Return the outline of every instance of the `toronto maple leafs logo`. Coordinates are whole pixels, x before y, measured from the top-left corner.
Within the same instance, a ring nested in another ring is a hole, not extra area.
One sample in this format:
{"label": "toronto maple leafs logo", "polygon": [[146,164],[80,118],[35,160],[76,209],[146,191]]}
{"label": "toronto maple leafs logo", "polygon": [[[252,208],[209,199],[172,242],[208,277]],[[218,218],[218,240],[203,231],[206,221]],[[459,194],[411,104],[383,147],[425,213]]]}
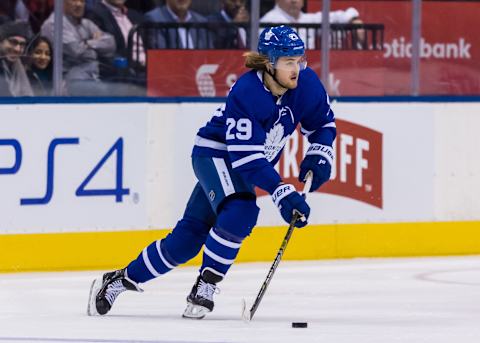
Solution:
{"label": "toronto maple leafs logo", "polygon": [[221,105],[219,108],[218,107],[215,111],[213,115],[214,116],[218,117],[222,117],[224,115],[225,107],[226,105],[225,104]]}
{"label": "toronto maple leafs logo", "polygon": [[275,159],[277,155],[283,148],[286,143],[288,136],[284,137],[285,130],[283,124],[275,124],[267,134],[264,146],[265,146],[265,151],[266,159],[270,162]]}
{"label": "toronto maple leafs logo", "polygon": [[270,30],[265,33],[265,40],[268,41],[273,37],[275,36],[275,35],[272,30],[271,28]]}
{"label": "toronto maple leafs logo", "polygon": [[291,119],[292,123],[294,123],[294,116],[292,111],[289,106],[284,106],[279,109],[278,118],[276,122],[273,124],[275,125],[280,122],[281,118],[286,115],[289,115]]}

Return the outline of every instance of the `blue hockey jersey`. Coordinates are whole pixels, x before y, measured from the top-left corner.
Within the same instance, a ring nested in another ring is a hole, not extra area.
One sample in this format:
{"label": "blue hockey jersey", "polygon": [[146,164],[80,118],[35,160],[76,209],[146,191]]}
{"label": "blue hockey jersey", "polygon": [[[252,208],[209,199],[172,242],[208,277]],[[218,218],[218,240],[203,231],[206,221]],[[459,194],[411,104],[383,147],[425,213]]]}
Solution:
{"label": "blue hockey jersey", "polygon": [[278,161],[287,140],[300,122],[301,131],[307,138],[310,143],[316,143],[321,148],[330,148],[336,136],[336,130],[334,114],[330,107],[329,98],[323,86],[314,71],[310,67],[300,72],[297,88],[289,90],[279,98],[275,97],[264,85],[262,72],[253,70],[246,73],[239,78],[232,88],[227,98],[225,105],[217,109],[210,121],[198,131],[192,155],[224,158],[231,163],[233,169],[249,182],[267,191],[271,194],[281,181],[281,177],[273,167]]}

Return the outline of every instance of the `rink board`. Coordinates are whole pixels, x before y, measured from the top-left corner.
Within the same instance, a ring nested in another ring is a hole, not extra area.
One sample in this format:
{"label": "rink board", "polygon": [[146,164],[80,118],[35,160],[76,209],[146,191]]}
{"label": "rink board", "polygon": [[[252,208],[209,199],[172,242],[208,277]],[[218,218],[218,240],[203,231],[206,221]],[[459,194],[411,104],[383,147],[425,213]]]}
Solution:
{"label": "rink board", "polygon": [[[480,222],[439,222],[435,223],[401,223],[326,225],[313,225],[303,229],[297,229],[294,233],[284,256],[284,260],[308,260],[365,257],[395,257],[480,254]],[[146,245],[165,236],[170,230],[149,230],[147,231],[47,234],[0,235],[0,272],[63,270],[104,270],[123,267],[138,255]],[[237,258],[237,262],[273,261],[286,233],[286,226],[281,227],[257,228],[245,241]],[[202,253],[185,265],[199,265]]]}
{"label": "rink board", "polygon": [[[99,269],[121,266],[135,257],[145,245],[166,235],[182,215],[190,193],[196,181],[191,167],[190,154],[196,132],[221,103],[174,103],[2,105],[0,133],[0,271]],[[336,157],[331,179],[320,191],[307,195],[312,210],[309,229],[296,232],[285,258],[297,260],[365,256],[406,256],[464,254],[480,254],[480,159],[474,158],[480,149],[476,128],[480,127],[480,103],[411,103],[407,102],[359,103],[332,103],[337,118],[338,134],[334,147]],[[258,192],[258,205],[261,209],[257,227],[251,237],[247,239],[239,257],[239,261],[272,261],[287,228],[269,196]],[[301,135],[294,133],[285,145],[284,156],[276,167],[285,180],[301,187],[297,180],[299,164],[308,145]]]}

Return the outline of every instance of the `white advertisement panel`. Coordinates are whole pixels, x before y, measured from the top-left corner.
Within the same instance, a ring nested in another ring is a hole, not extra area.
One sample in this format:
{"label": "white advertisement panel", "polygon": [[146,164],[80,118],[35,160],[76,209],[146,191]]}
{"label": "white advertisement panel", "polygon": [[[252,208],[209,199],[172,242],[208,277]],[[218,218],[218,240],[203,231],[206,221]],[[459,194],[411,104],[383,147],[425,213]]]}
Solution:
{"label": "white advertisement panel", "polygon": [[[168,104],[96,104],[2,105],[0,115],[0,233],[68,232],[172,228],[181,217],[196,181],[191,166],[191,151],[196,133],[210,118],[220,103],[172,103]],[[480,147],[475,128],[479,126],[478,105],[411,103],[332,103],[337,119],[338,136],[334,144],[335,158],[331,180],[317,192],[308,195],[308,201],[312,208],[310,223],[315,224],[403,222],[479,219],[480,161],[473,157]],[[287,142],[282,158],[276,167],[285,181],[301,189],[302,185],[297,179],[300,164],[309,143],[297,132]],[[285,224],[268,196],[263,192],[258,192],[258,203],[262,210],[258,226],[276,226]],[[456,124],[452,126],[452,113],[456,115]]]}
{"label": "white advertisement panel", "polygon": [[172,228],[182,216],[192,190],[196,182],[191,163],[191,153],[197,131],[202,126],[210,119],[214,111],[221,104],[209,103],[183,103],[179,104],[155,104],[150,107],[149,116],[149,144],[148,193],[151,200],[148,204],[149,222],[155,228]]}
{"label": "white advertisement panel", "polygon": [[479,156],[480,148],[479,130],[480,126],[480,103],[446,103],[436,105],[435,118],[435,209],[435,219],[444,221],[461,220],[475,221],[480,219],[480,160]]}
{"label": "white advertisement panel", "polygon": [[62,232],[144,228],[148,225],[146,213],[147,123],[147,105],[103,104],[84,104],[38,105],[2,105],[0,117],[0,207],[2,211],[0,218],[0,233]]}

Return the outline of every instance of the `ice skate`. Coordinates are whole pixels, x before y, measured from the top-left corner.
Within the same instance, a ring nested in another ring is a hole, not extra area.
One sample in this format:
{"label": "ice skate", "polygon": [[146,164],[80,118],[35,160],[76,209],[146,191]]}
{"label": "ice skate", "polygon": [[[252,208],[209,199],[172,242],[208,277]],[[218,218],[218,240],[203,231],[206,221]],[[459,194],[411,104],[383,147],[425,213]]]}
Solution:
{"label": "ice skate", "polygon": [[187,306],[183,314],[183,318],[200,319],[204,318],[206,314],[212,311],[214,307],[213,295],[220,292],[216,285],[223,278],[206,269],[197,279],[190,293],[187,298]]}
{"label": "ice skate", "polygon": [[100,278],[94,280],[90,289],[89,300],[87,309],[87,313],[89,316],[100,315],[104,315],[109,312],[119,294],[127,290],[142,292],[144,291],[133,281],[128,278],[125,274],[126,269],[122,269],[106,273]]}

